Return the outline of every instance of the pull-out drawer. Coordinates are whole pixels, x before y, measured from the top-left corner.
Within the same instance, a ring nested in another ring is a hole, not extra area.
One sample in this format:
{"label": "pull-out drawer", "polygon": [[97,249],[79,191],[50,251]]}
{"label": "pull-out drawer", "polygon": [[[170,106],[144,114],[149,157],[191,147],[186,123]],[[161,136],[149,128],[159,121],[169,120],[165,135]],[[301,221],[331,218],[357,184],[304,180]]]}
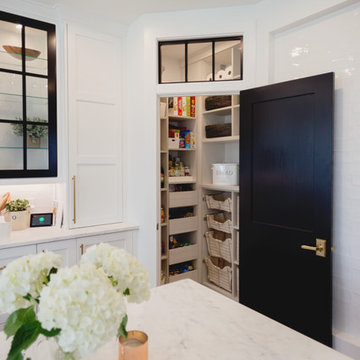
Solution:
{"label": "pull-out drawer", "polygon": [[187,261],[197,259],[198,255],[198,247],[197,243],[192,245],[186,246],[173,249],[169,250],[169,263],[170,265]]}
{"label": "pull-out drawer", "polygon": [[197,215],[192,217],[183,218],[177,219],[173,219],[169,221],[169,235],[173,235],[183,233],[190,232],[198,230],[198,219]]}
{"label": "pull-out drawer", "polygon": [[198,192],[196,191],[180,191],[178,192],[170,192],[169,195],[169,206],[170,208],[177,207],[181,207],[197,205],[198,203]]}

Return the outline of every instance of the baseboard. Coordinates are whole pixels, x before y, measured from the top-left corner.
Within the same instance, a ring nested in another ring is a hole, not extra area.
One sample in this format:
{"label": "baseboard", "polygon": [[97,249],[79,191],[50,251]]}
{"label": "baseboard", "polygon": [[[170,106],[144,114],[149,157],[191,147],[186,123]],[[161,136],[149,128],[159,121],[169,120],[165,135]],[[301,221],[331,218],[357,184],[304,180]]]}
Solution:
{"label": "baseboard", "polygon": [[333,329],[333,348],[338,351],[354,359],[355,360],[360,360],[360,339],[349,335],[343,332],[338,331],[335,329]]}

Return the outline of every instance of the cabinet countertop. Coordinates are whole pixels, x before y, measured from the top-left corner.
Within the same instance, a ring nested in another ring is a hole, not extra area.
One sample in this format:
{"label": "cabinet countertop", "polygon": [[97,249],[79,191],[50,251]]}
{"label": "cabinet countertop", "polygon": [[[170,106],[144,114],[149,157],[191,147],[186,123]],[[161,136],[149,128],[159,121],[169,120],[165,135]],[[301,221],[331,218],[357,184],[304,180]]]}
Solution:
{"label": "cabinet countertop", "polygon": [[[149,360],[220,360],[260,360],[349,360],[351,359],[307,337],[205,287],[190,280],[183,280],[170,284],[152,289],[151,298],[148,302],[140,304],[128,304],[128,311],[129,323],[127,328],[145,331],[149,337]],[[56,348],[55,344],[51,341],[46,341],[29,349],[26,355],[38,360],[52,359]],[[90,356],[86,356],[83,360],[118,360],[118,346],[115,339]],[[10,345],[9,340],[5,341],[5,334],[0,332],[0,358],[3,359]]]}
{"label": "cabinet countertop", "polygon": [[10,240],[6,242],[0,242],[0,249],[36,244],[46,242],[79,238],[89,236],[93,236],[126,231],[138,230],[138,225],[123,222],[115,224],[94,226],[74,229],[60,229],[55,227],[33,228],[29,228],[25,230],[12,232]]}

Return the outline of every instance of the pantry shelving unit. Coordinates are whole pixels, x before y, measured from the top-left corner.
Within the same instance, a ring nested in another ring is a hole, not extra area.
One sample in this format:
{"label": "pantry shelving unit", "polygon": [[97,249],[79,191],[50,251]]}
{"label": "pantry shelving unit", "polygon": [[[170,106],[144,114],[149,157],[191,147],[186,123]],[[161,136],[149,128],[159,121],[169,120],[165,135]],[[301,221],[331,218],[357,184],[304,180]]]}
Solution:
{"label": "pantry shelving unit", "polygon": [[[159,284],[176,281],[185,278],[191,278],[228,297],[238,301],[239,291],[239,274],[238,270],[239,246],[239,185],[218,185],[212,183],[212,164],[219,163],[239,163],[239,95],[231,95],[231,106],[205,111],[205,96],[196,96],[196,118],[175,116],[169,113],[168,104],[168,98],[161,98],[161,102],[166,103],[166,115],[160,118],[160,162],[165,172],[165,187],[160,191],[161,203],[165,213],[165,223],[161,224],[160,235],[160,252],[159,257],[162,276],[159,280]],[[207,215],[212,215],[223,211],[208,208],[205,199],[206,195],[218,195],[227,194],[231,200],[231,207],[228,212],[231,223],[229,234],[231,238],[231,261],[226,273],[231,274],[231,281],[225,290],[220,284],[209,280],[206,260],[210,255],[205,234],[213,229],[208,226]],[[196,135],[196,149],[168,149],[168,130],[171,123],[190,128]],[[169,177],[168,166],[168,158],[174,154],[181,157],[185,155],[184,161],[190,163],[192,177]],[[231,135],[213,138],[206,138],[205,126],[210,125],[231,123]],[[169,210],[175,207],[184,207],[193,206],[195,217],[169,220]],[[195,270],[174,276],[169,276],[169,269],[172,265],[188,261],[192,261]],[[173,249],[169,249],[169,237],[183,234],[187,232],[191,245]],[[192,186],[191,191],[174,192],[169,190],[176,184],[188,184]]]}
{"label": "pantry shelving unit", "polygon": [[[196,117],[182,116],[173,115],[168,108],[168,98],[161,98],[160,102],[166,104],[166,109],[165,114],[161,114],[160,119],[160,165],[164,171],[165,184],[160,193],[160,205],[163,209],[165,218],[165,222],[161,223],[159,250],[160,266],[160,276],[159,283],[164,284],[187,278],[197,281],[199,281],[198,261],[199,257],[199,246],[198,242],[199,225],[198,206],[199,202],[197,178],[198,159],[197,148],[192,148],[188,149],[182,148],[169,148],[168,142],[169,126],[185,127],[192,131],[196,138],[197,132],[197,122]],[[169,156],[178,157],[190,168],[191,176],[169,176]],[[193,216],[170,219],[170,215],[173,209],[187,208],[191,206]],[[183,263],[192,264],[193,270],[175,275],[171,275],[171,268]],[[170,240],[175,238],[184,241],[189,245],[180,247],[170,248]],[[175,186],[180,187],[186,186],[191,188],[186,191],[174,191]]]}

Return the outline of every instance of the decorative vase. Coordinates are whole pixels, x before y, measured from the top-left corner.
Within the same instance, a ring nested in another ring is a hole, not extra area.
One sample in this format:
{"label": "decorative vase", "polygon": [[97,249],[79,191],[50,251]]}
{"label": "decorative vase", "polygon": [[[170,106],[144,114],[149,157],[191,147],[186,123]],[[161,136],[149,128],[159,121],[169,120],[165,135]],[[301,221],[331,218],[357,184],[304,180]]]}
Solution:
{"label": "decorative vase", "polygon": [[30,221],[30,214],[29,210],[23,210],[25,211],[7,212],[5,214],[5,219],[7,222],[11,222],[12,226],[12,231],[23,230],[29,227]]}
{"label": "decorative vase", "polygon": [[119,360],[148,360],[148,336],[144,332],[136,330],[128,331],[128,335],[126,339],[122,336],[119,339]]}
{"label": "decorative vase", "polygon": [[40,148],[40,144],[41,140],[40,138],[36,138],[29,136],[28,135],[27,142],[27,147],[30,148]]}

